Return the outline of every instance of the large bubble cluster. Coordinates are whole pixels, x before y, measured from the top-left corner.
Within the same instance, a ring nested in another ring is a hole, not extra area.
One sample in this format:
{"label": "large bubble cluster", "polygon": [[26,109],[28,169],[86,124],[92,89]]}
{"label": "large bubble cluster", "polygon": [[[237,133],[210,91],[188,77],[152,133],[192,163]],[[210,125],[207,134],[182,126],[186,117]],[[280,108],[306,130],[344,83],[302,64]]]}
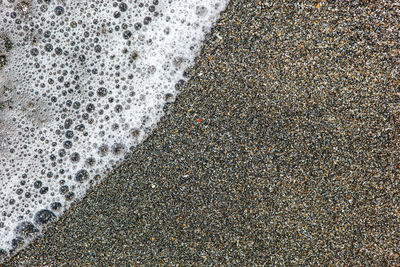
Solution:
{"label": "large bubble cluster", "polygon": [[28,243],[46,224],[59,216],[74,201],[82,197],[87,189],[98,182],[100,177],[107,169],[121,161],[128,151],[137,145],[153,130],[162,114],[165,103],[177,95],[175,85],[185,79],[184,70],[193,63],[205,35],[229,1],[211,0],[87,0],[0,0],[0,257],[8,256]]}

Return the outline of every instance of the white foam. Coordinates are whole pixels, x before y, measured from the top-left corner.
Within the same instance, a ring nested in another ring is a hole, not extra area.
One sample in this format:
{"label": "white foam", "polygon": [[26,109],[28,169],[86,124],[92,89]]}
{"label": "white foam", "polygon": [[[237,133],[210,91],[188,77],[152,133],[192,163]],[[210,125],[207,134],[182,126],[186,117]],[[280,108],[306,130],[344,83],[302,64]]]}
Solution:
{"label": "white foam", "polygon": [[227,4],[228,0],[123,1],[38,0],[28,1],[0,1],[0,218],[0,248],[9,255],[20,249],[43,228],[47,221],[62,214],[72,202],[83,197],[88,187],[99,182],[98,177],[105,173],[109,167],[123,159],[129,149],[140,143],[156,126],[166,102],[166,95],[173,99],[178,93],[174,86],[184,78],[184,70],[192,65],[195,57],[199,52],[202,40]]}

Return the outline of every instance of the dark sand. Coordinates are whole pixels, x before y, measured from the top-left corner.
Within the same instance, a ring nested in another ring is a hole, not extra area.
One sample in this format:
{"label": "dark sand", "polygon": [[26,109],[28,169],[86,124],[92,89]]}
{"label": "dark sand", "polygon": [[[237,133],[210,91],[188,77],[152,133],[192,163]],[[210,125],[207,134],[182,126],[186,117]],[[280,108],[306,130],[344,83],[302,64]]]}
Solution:
{"label": "dark sand", "polygon": [[337,1],[308,2],[301,5],[291,1],[233,1],[207,40],[198,62],[191,72],[193,78],[181,88],[182,92],[175,103],[171,104],[155,132],[135,151],[127,161],[39,239],[11,260],[10,267],[25,264],[32,266],[136,265],[284,265],[299,264],[400,265],[400,183],[399,179],[400,29],[400,7],[395,5],[396,1]]}

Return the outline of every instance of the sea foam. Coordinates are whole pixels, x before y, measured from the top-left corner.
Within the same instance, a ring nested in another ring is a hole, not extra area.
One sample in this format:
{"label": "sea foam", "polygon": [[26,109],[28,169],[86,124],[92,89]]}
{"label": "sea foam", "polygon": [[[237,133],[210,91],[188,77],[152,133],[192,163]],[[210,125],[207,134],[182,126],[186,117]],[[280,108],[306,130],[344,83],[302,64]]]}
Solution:
{"label": "sea foam", "polygon": [[117,165],[129,151],[142,142],[156,126],[163,113],[163,106],[177,96],[176,84],[186,79],[184,72],[193,62],[200,49],[202,41],[226,6],[228,0],[126,0],[122,1],[96,0],[87,1],[75,0],[24,0],[0,0],[0,258],[0,262],[23,247],[43,230],[46,224],[60,216],[73,202],[82,198],[89,187],[97,184],[109,167]]}

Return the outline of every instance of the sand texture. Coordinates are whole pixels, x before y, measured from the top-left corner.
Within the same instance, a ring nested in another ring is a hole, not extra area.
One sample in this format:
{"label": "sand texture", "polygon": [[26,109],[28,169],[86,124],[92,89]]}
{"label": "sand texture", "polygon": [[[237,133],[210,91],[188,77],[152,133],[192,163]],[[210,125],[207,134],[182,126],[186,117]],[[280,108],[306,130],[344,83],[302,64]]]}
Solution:
{"label": "sand texture", "polygon": [[166,107],[166,114],[153,134],[118,168],[85,198],[49,229],[45,235],[11,260],[7,265],[54,266],[160,266],[196,266],[334,265],[400,265],[400,205],[399,156],[400,50],[400,6],[394,1],[300,1],[264,1],[248,0],[231,2],[207,40],[194,68],[190,70],[191,79],[181,87],[181,93],[175,102]]}

